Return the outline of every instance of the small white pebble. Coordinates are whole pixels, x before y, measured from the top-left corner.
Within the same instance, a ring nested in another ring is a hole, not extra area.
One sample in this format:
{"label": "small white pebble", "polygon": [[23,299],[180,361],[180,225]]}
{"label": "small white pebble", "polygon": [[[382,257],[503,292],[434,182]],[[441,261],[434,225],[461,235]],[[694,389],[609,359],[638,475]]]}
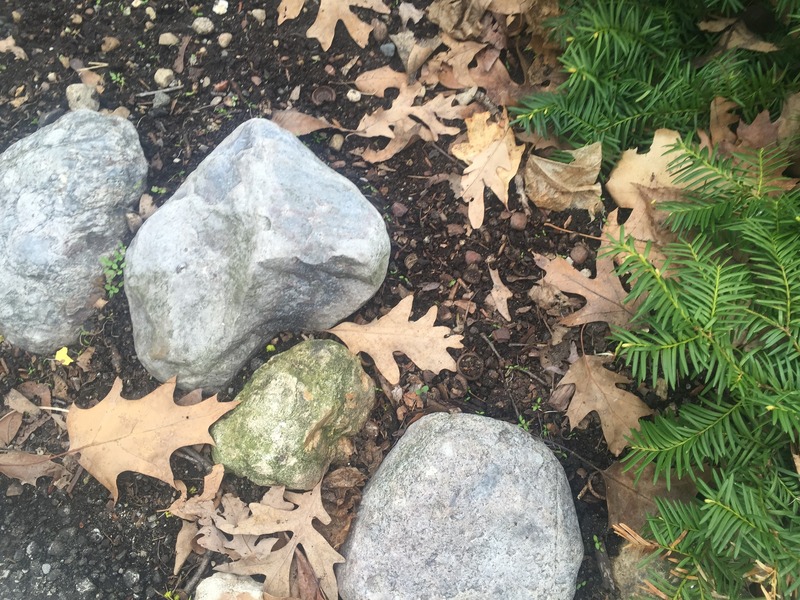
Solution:
{"label": "small white pebble", "polygon": [[228,9],[228,4],[227,0],[215,0],[214,6],[213,6],[212,10],[215,14],[222,15],[226,14]]}
{"label": "small white pebble", "polygon": [[197,34],[202,35],[206,35],[212,33],[214,30],[214,25],[212,21],[207,17],[197,17],[193,22],[191,27]]}
{"label": "small white pebble", "polygon": [[259,24],[263,24],[266,19],[266,11],[263,9],[252,9],[251,14],[254,18]]}
{"label": "small white pebble", "polygon": [[154,76],[154,80],[156,84],[159,88],[166,88],[170,86],[175,80],[175,76],[174,72],[170,69],[161,68],[156,71]]}
{"label": "small white pebble", "polygon": [[169,46],[176,45],[181,41],[175,34],[168,32],[160,34],[158,40],[158,44],[164,46]]}
{"label": "small white pebble", "polygon": [[360,101],[362,97],[361,91],[355,89],[351,89],[347,92],[346,96],[348,100],[355,103]]}

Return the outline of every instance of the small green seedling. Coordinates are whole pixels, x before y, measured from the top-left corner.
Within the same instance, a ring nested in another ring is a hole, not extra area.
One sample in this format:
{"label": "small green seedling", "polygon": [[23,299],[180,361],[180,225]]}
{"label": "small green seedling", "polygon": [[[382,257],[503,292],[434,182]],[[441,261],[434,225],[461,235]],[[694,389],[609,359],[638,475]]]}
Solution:
{"label": "small green seedling", "polygon": [[113,252],[110,257],[101,257],[100,262],[102,266],[106,282],[104,288],[109,299],[119,293],[124,285],[123,278],[123,272],[125,265],[124,259],[127,248],[120,242],[117,247]]}

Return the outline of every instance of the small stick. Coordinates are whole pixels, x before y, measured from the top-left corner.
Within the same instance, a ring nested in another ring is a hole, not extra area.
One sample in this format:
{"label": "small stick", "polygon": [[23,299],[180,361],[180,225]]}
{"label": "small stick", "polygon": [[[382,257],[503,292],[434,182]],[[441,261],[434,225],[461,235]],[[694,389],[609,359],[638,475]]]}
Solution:
{"label": "small stick", "polygon": [[197,569],[191,578],[187,582],[183,589],[190,596],[201,580],[211,561],[211,551],[206,551],[202,557]]}
{"label": "small stick", "polygon": [[181,89],[185,86],[182,84],[178,85],[145,92],[137,93],[135,97],[144,97],[154,95],[160,92],[169,92]]}
{"label": "small stick", "polygon": [[596,236],[585,234],[564,228],[558,226],[551,223],[545,223],[544,226],[566,233],[577,235],[585,238],[599,241],[603,242],[603,238]]}

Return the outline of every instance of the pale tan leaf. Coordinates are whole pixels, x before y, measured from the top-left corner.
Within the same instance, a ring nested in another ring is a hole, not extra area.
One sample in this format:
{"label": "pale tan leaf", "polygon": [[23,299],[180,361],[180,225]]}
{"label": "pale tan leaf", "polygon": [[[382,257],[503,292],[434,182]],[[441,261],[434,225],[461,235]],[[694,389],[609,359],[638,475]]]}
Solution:
{"label": "pale tan leaf", "polygon": [[671,194],[674,199],[679,199],[682,186],[674,183],[673,178],[668,166],[675,158],[675,154],[665,154],[671,146],[680,141],[680,135],[675,131],[664,129],[660,129],[655,132],[652,145],[647,153],[639,154],[636,149],[627,150],[623,153],[619,162],[613,170],[606,185],[606,189],[620,208],[634,208],[641,199],[641,188],[657,189],[666,194]]}
{"label": "pale tan leaf", "polygon": [[17,479],[23,483],[35,486],[38,478],[43,476],[52,478],[56,480],[66,475],[67,471],[63,466],[52,461],[50,455],[40,455],[18,451],[0,452],[0,474]]}
{"label": "pale tan leaf", "polygon": [[306,33],[306,37],[318,39],[324,51],[329,49],[333,40],[337,24],[341,21],[354,41],[362,48],[366,47],[373,25],[364,22],[352,11],[353,7],[368,9],[381,14],[389,14],[390,10],[382,0],[320,0],[320,7],[315,21]]}
{"label": "pale tan leaf", "polygon": [[628,444],[626,437],[630,435],[631,429],[640,429],[639,419],[653,412],[635,395],[618,387],[618,384],[627,384],[631,381],[622,375],[607,369],[603,366],[613,359],[609,356],[588,356],[584,355],[571,365],[559,385],[575,384],[575,392],[566,414],[573,429],[590,411],[596,411],[600,418],[602,428],[609,450],[615,455],[619,455]]}
{"label": "pale tan leaf", "polygon": [[364,352],[371,356],[379,372],[393,385],[400,381],[400,372],[393,356],[393,352],[402,352],[421,369],[429,370],[437,373],[444,370],[456,371],[456,362],[448,352],[448,348],[458,349],[463,347],[461,343],[462,335],[452,335],[450,328],[443,326],[434,326],[437,312],[437,307],[431,307],[427,314],[416,321],[409,321],[413,300],[413,294],[403,299],[387,314],[365,325],[346,322],[326,331],[339,337],[353,353]]}
{"label": "pale tan leaf", "polygon": [[23,417],[21,413],[12,410],[0,417],[0,447],[8,446],[15,437],[21,426]]}
{"label": "pale tan leaf", "polygon": [[548,210],[561,211],[569,209],[580,209],[587,210],[592,219],[598,211],[602,209],[601,186],[597,181],[602,160],[602,144],[596,143],[573,151],[567,151],[574,156],[574,161],[568,164],[554,161],[533,154],[529,155],[524,171],[526,195],[537,207]]}
{"label": "pale tan leaf", "polygon": [[35,416],[39,414],[41,411],[40,407],[31,402],[27,397],[15,389],[11,389],[5,396],[5,405],[12,410],[22,414],[27,414]]}
{"label": "pale tan leaf", "polygon": [[508,300],[512,298],[513,294],[509,288],[504,284],[497,270],[489,267],[489,271],[493,284],[492,289],[490,293],[498,312],[509,322],[512,321],[508,307]]}
{"label": "pale tan leaf", "polygon": [[167,511],[185,520],[196,520],[198,517],[207,513],[209,502],[213,500],[218,492],[224,475],[224,466],[220,464],[215,464],[210,471],[204,478],[204,484],[202,493],[191,498],[187,498],[187,490],[184,483],[176,481],[176,487],[181,493],[180,497],[170,505]]}
{"label": "pale tan leaf", "polygon": [[622,463],[616,462],[602,472],[605,483],[608,508],[608,524],[610,528],[616,524],[623,523],[638,531],[643,529],[648,515],[655,516],[658,512],[654,499],[656,498],[687,502],[696,496],[698,489],[688,476],[680,479],[673,476],[668,487],[666,478],[662,475],[657,482],[653,483],[654,468],[653,463],[646,465],[637,483],[637,468],[625,469]]}
{"label": "pale tan leaf", "polygon": [[338,588],[333,569],[334,564],[344,562],[344,558],[333,549],[313,526],[314,519],[327,524],[330,520],[322,505],[320,492],[321,482],[312,490],[305,493],[282,492],[282,488],[277,488],[288,501],[278,500],[274,493],[265,495],[261,502],[249,504],[251,515],[234,527],[220,526],[221,530],[230,536],[246,535],[261,536],[285,532],[293,534],[285,546],[273,552],[259,556],[247,556],[238,561],[220,566],[217,570],[245,575],[260,574],[266,576],[265,591],[276,596],[290,596],[290,570],[296,548],[301,547],[326,598],[338,598]]}
{"label": "pale tan leaf", "polygon": [[294,109],[281,110],[274,111],[272,117],[273,122],[297,136],[302,136],[319,130],[332,128],[342,131],[343,129],[331,123],[324,118],[319,118],[306,114]]}
{"label": "pale tan leaf", "polygon": [[280,25],[285,21],[297,18],[302,10],[306,0],[282,0],[278,8],[278,15],[277,24]]}
{"label": "pale tan leaf", "polygon": [[723,143],[732,144],[735,142],[737,135],[731,130],[731,125],[736,124],[740,118],[733,112],[738,106],[736,103],[721,97],[715,97],[711,104],[710,111],[710,124],[709,129],[711,145],[716,147]]}
{"label": "pale tan leaf", "polygon": [[398,54],[409,78],[413,77],[422,64],[426,61],[441,43],[441,39],[437,36],[419,41],[415,38],[414,33],[410,31],[402,31],[389,36],[395,46]]}
{"label": "pale tan leaf", "polygon": [[92,408],[83,409],[73,405],[67,416],[67,429],[70,437],[70,452],[80,452],[79,463],[111,492],[114,501],[118,500],[117,476],[124,471],[134,471],[154,477],[176,487],[169,461],[171,454],[180,447],[197,444],[214,444],[208,428],[223,415],[233,409],[239,402],[219,403],[215,396],[197,405],[185,407],[174,403],[175,377],[140,400],[126,400],[121,397],[122,381],[117,377],[108,396]]}
{"label": "pale tan leaf", "polygon": [[177,575],[187,559],[193,552],[193,541],[198,532],[198,527],[196,523],[188,520],[182,520],[182,526],[176,538],[175,553],[175,558],[173,571],[173,575]]}
{"label": "pale tan leaf", "polygon": [[537,266],[546,271],[544,282],[552,285],[564,292],[583,296],[586,300],[586,305],[579,310],[560,319],[561,324],[572,327],[591,322],[601,321],[621,327],[627,327],[635,313],[638,302],[628,304],[624,302],[627,294],[614,270],[614,264],[610,258],[601,256],[607,243],[603,242],[596,262],[596,275],[593,279],[586,277],[563,258],[559,257],[551,259],[539,254],[534,255]]}
{"label": "pale tan leaf", "polygon": [[468,214],[471,226],[476,229],[482,226],[484,215],[484,195],[487,186],[500,200],[504,206],[508,207],[508,186],[516,174],[524,151],[524,146],[516,144],[514,134],[509,125],[505,110],[498,122],[489,122],[489,112],[477,113],[466,119],[468,141],[452,145],[451,150],[452,155],[466,162],[468,166],[463,173],[461,184],[462,190],[462,199],[468,203]]}
{"label": "pale tan leaf", "polygon": [[404,1],[406,2],[401,2],[398,8],[398,12],[400,17],[402,26],[405,28],[409,20],[416,24],[424,17],[424,11],[415,7],[411,2]]}
{"label": "pale tan leaf", "polygon": [[386,90],[392,88],[400,89],[407,84],[407,77],[403,72],[396,71],[388,65],[363,73],[356,78],[355,83],[357,89],[363,93],[377,96],[381,98],[385,97]]}

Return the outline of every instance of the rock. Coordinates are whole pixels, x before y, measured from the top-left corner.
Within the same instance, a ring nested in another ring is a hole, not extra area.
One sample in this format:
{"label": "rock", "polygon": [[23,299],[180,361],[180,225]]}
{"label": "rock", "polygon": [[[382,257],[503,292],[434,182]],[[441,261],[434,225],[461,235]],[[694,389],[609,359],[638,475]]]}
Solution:
{"label": "rock", "polygon": [[210,18],[206,17],[196,17],[191,26],[196,33],[200,35],[207,35],[213,33],[215,27],[213,23]]}
{"label": "rock", "polygon": [[263,9],[252,9],[251,14],[256,21],[261,25],[263,25],[266,19],[266,11]]}
{"label": "rock", "polygon": [[562,467],[547,447],[514,425],[475,415],[438,413],[426,416],[412,424],[381,465],[366,489],[348,540],[341,551],[347,560],[337,571],[340,596],[345,600],[417,600],[423,598],[470,600],[501,597],[505,600],[572,599],[575,592],[576,579],[584,552],[571,493]]}
{"label": "rock", "polygon": [[273,357],[255,372],[252,378],[237,397],[241,404],[213,427],[211,432],[216,444],[213,450],[214,461],[225,465],[226,469],[249,479],[258,485],[282,485],[292,489],[310,490],[320,481],[332,459],[347,457],[348,437],[356,434],[363,426],[375,402],[374,384],[361,367],[360,360],[340,344],[329,340],[309,340]]}
{"label": "rock", "polygon": [[379,47],[380,51],[384,56],[388,58],[392,58],[396,51],[396,47],[394,43],[390,42],[384,42]]}
{"label": "rock", "polygon": [[511,229],[518,231],[523,231],[527,226],[528,219],[526,214],[523,212],[513,212],[510,216],[509,222]]}
{"label": "rock", "polygon": [[127,121],[85,110],[79,110],[67,114],[54,123],[15,143],[0,156],[0,327],[0,333],[11,343],[31,352],[51,353],[60,347],[77,342],[81,326],[93,311],[93,303],[102,296],[103,270],[99,260],[103,256],[110,256],[126,233],[125,211],[137,201],[143,190],[148,168],[135,128]]}
{"label": "rock", "polygon": [[119,47],[121,43],[119,39],[115,37],[109,36],[104,36],[101,46],[101,51],[105,53],[111,52]]}
{"label": "rock", "polygon": [[180,43],[179,37],[174,34],[169,32],[166,32],[159,35],[158,44],[164,46],[169,46],[176,45]]}
{"label": "rock", "polygon": [[221,389],[260,347],[281,331],[327,329],[359,308],[376,291],[384,279],[391,245],[380,214],[351,182],[322,163],[294,136],[268,120],[253,119],[236,128],[198,167],[168,201],[140,228],[126,256],[125,282],[138,357],[151,374],[164,381],[176,374],[181,388]]}
{"label": "rock", "polygon": [[233,39],[233,34],[226,32],[219,35],[218,39],[218,43],[220,47],[224,49],[228,47]]}
{"label": "rock", "polygon": [[224,573],[217,573],[202,580],[198,585],[193,596],[195,600],[223,600],[223,598],[235,598],[245,600],[259,600],[262,596],[262,585],[250,577]]}
{"label": "rock", "polygon": [[465,253],[465,261],[467,265],[470,265],[480,263],[483,259],[482,255],[472,250],[467,250]]}
{"label": "rock", "polygon": [[156,84],[159,88],[166,88],[170,87],[175,80],[175,76],[174,72],[170,69],[166,68],[159,68],[156,72],[154,76],[154,80]]}
{"label": "rock", "polygon": [[157,91],[153,96],[153,103],[152,108],[155,112],[160,109],[164,109],[170,106],[172,101],[170,96],[165,92],[161,91]]}
{"label": "rock", "polygon": [[77,83],[67,86],[66,93],[67,100],[70,110],[74,111],[82,109],[86,109],[92,111],[98,111],[100,106],[99,97],[95,86],[81,83]]}

